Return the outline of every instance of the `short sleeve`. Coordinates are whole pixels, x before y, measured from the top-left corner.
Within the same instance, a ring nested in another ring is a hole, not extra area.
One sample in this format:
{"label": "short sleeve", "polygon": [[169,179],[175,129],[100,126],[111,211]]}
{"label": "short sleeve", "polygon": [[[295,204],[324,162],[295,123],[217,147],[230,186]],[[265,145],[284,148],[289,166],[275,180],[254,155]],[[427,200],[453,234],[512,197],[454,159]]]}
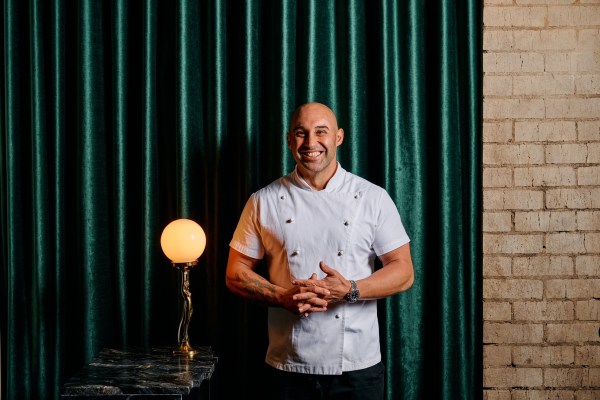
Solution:
{"label": "short sleeve", "polygon": [[378,256],[385,254],[409,242],[410,240],[402,223],[400,215],[394,202],[386,191],[382,189],[382,193],[379,200],[379,208],[380,212],[377,219],[377,223],[373,245],[373,249]]}
{"label": "short sleeve", "polygon": [[237,226],[230,243],[230,247],[249,257],[257,259],[263,259],[265,250],[260,237],[260,227],[257,209],[257,200],[255,194],[253,194],[246,203],[241,215]]}

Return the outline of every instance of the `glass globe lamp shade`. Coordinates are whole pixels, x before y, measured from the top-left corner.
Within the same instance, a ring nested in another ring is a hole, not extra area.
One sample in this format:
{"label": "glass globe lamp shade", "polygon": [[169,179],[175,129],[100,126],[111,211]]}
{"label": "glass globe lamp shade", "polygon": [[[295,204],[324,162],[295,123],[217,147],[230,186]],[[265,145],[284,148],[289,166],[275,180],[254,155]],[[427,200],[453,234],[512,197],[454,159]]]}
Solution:
{"label": "glass globe lamp shade", "polygon": [[204,250],[206,245],[206,237],[204,232],[200,225],[189,219],[177,219],[168,224],[164,229],[161,236],[161,246],[164,253],[174,264],[179,263],[188,263],[196,261],[200,257]]}

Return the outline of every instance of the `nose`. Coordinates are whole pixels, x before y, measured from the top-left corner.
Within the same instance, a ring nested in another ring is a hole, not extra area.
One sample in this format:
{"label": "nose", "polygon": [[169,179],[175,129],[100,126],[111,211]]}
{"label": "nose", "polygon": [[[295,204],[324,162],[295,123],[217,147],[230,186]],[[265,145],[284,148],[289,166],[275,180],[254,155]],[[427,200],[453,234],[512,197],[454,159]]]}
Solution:
{"label": "nose", "polygon": [[316,144],[316,136],[314,133],[310,132],[309,132],[305,135],[304,140],[304,145],[308,147],[310,147]]}

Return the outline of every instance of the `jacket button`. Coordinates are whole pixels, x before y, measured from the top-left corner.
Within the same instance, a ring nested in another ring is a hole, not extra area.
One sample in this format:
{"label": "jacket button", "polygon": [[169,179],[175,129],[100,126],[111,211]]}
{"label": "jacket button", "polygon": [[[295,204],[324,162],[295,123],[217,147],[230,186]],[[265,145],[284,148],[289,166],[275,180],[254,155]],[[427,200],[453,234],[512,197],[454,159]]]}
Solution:
{"label": "jacket button", "polygon": [[281,195],[280,198],[281,200],[285,200],[286,198],[286,196],[285,195]]}
{"label": "jacket button", "polygon": [[347,226],[349,225],[349,221],[345,220],[347,221],[344,221],[344,225]]}
{"label": "jacket button", "polygon": [[300,254],[300,251],[298,250],[294,250],[291,254],[291,256],[296,256]]}
{"label": "jacket button", "polygon": [[285,222],[288,223],[293,223],[295,221],[294,218],[290,218]]}
{"label": "jacket button", "polygon": [[344,253],[344,251],[343,250],[339,250],[338,252],[338,256],[342,256]]}

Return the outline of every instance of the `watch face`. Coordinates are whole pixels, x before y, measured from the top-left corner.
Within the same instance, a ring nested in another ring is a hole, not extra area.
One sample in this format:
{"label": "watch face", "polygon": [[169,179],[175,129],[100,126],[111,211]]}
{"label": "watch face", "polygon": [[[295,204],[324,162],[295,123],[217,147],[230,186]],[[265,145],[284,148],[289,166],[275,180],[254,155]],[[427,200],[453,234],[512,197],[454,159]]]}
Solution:
{"label": "watch face", "polygon": [[347,302],[351,303],[355,303],[358,299],[360,295],[357,287],[355,281],[351,281],[351,289],[346,296],[346,298]]}
{"label": "watch face", "polygon": [[353,303],[357,301],[358,299],[358,293],[357,293],[353,291],[348,296],[348,302]]}

